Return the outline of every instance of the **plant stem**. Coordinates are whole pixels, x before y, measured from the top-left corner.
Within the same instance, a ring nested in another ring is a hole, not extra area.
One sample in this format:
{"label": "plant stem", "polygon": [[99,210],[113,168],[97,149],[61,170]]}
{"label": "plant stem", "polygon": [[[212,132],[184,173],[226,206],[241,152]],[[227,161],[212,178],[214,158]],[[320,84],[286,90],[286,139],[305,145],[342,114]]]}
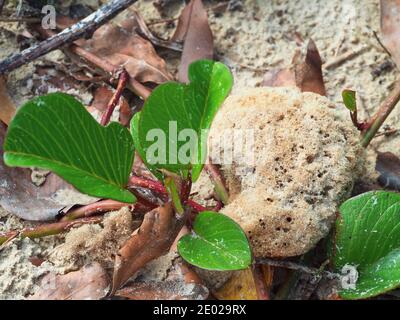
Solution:
{"label": "plant stem", "polygon": [[120,73],[119,78],[118,84],[116,90],[113,95],[107,106],[106,111],[103,113],[100,124],[104,126],[106,126],[109,122],[113,113],[115,108],[120,101],[123,91],[125,88],[130,77],[127,71],[123,68]]}
{"label": "plant stem", "polygon": [[205,168],[211,179],[214,185],[214,189],[220,201],[221,200],[225,206],[226,205],[227,205],[229,201],[229,194],[226,187],[224,179],[218,167],[211,163],[205,164]]}
{"label": "plant stem", "polygon": [[16,232],[23,238],[27,237],[31,239],[60,234],[61,233],[67,231],[73,227],[78,226],[85,224],[91,224],[98,223],[102,221],[102,217],[93,217],[89,218],[85,218],[72,221],[63,221],[49,224],[41,225],[35,227],[29,228],[25,228],[20,231],[11,231],[0,235],[0,246],[11,238],[16,237]]}
{"label": "plant stem", "polygon": [[126,203],[120,202],[113,200],[101,200],[101,201],[80,207],[69,211],[60,221],[72,221],[81,218],[85,218],[90,217],[97,214],[111,211],[115,211],[127,206],[129,206],[131,210],[135,207],[137,203],[130,205]]}
{"label": "plant stem", "polygon": [[[156,192],[160,194],[167,194],[167,191],[165,187],[160,182],[141,177],[135,176],[131,176],[129,180],[129,186],[132,187],[140,187],[149,189]],[[190,199],[188,199],[185,203],[194,209],[199,212],[204,211],[207,209],[201,205]]]}
{"label": "plant stem", "polygon": [[362,138],[361,143],[363,147],[367,147],[382,125],[389,115],[393,110],[399,101],[400,99],[400,81],[398,81],[395,87],[389,96],[385,100],[377,112],[368,123],[367,128],[364,132]]}
{"label": "plant stem", "polygon": [[76,40],[94,32],[99,27],[136,2],[136,0],[114,0],[107,3],[91,14],[77,23],[55,35],[45,40],[38,44],[26,49],[19,53],[13,54],[0,62],[0,75],[13,70],[62,46],[70,44]]}

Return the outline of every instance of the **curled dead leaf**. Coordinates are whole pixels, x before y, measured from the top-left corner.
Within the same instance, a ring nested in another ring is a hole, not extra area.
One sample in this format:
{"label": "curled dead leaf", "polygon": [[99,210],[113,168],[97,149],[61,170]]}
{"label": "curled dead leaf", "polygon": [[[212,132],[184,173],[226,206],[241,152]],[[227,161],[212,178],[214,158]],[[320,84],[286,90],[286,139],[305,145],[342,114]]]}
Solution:
{"label": "curled dead leaf", "polygon": [[[228,281],[220,288],[214,292],[214,296],[220,300],[257,300],[258,298],[257,292],[254,280],[253,274],[250,268],[244,270],[236,271]],[[268,266],[262,266],[263,273],[265,285],[269,288],[272,284],[273,272],[273,268]]]}
{"label": "curled dead leaf", "polygon": [[3,150],[2,148],[6,132],[6,128],[4,124],[0,123],[0,205],[7,211],[25,220],[36,221],[45,221],[54,219],[60,212],[64,208],[77,204],[85,204],[96,201],[96,198],[91,197],[81,194],[59,177],[52,173],[47,176],[43,184],[37,186],[33,183],[31,170],[23,168],[12,168],[5,165],[3,159]]}
{"label": "curled dead leaf", "polygon": [[119,251],[116,257],[115,262],[111,294],[113,294],[146,264],[156,258],[168,252],[168,251],[185,222],[185,217],[188,215],[177,216],[174,211],[171,203],[168,203],[151,211],[146,214],[140,227],[124,245]]}
{"label": "curled dead leaf", "polygon": [[128,72],[130,77],[134,78],[140,82],[147,82],[162,83],[171,80],[172,76],[167,70],[165,61],[159,57],[151,43],[136,33],[135,29],[136,25],[134,19],[128,19],[119,26],[109,23],[98,29],[90,40],[78,42],[86,50],[93,53],[114,65],[119,66],[123,66]]}
{"label": "curled dead leaf", "polygon": [[64,275],[57,275],[53,273],[47,274],[41,281],[39,289],[28,299],[33,300],[98,300],[104,297],[107,293],[109,285],[109,279],[106,272],[98,262],[85,266],[81,269],[77,271],[68,273]]}
{"label": "curled dead leaf", "polygon": [[317,48],[313,40],[310,40],[307,47],[307,51],[305,57],[300,51],[296,51],[293,58],[291,68],[285,69],[275,69],[270,71],[265,74],[263,81],[264,86],[280,87],[291,86],[296,86],[303,92],[313,92],[324,96],[326,95],[326,91],[322,73],[322,61]]}
{"label": "curled dead leaf", "polygon": [[0,100],[1,104],[0,111],[0,120],[6,124],[8,125],[13,117],[16,111],[16,108],[10,97],[7,92],[6,87],[6,82],[4,78],[0,76]]}
{"label": "curled dead leaf", "polygon": [[207,12],[204,7],[201,0],[191,0],[189,4],[186,5],[179,19],[177,29],[171,40],[177,41],[184,40],[184,45],[178,73],[178,80],[181,82],[188,82],[188,67],[193,62],[200,59],[212,59],[214,55],[213,40],[213,35],[208,22]]}
{"label": "curled dead leaf", "polygon": [[381,0],[381,23],[382,41],[386,48],[392,56],[397,66],[400,66],[400,8],[400,0]]}

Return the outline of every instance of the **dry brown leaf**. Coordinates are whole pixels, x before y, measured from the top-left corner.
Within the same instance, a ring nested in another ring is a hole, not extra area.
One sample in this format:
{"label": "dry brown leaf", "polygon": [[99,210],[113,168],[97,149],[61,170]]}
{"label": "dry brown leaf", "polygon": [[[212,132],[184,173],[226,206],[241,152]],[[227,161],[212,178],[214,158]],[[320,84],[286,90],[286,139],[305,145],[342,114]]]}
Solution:
{"label": "dry brown leaf", "polygon": [[109,285],[109,279],[106,272],[98,262],[85,266],[81,269],[77,271],[68,273],[64,275],[56,275],[52,273],[46,275],[42,280],[40,284],[40,287],[36,293],[28,299],[33,300],[98,300],[106,296]]}
{"label": "dry brown leaf", "polygon": [[[253,274],[250,268],[246,268],[248,269],[238,271],[234,273],[228,282],[224,284],[221,288],[214,292],[215,297],[220,300],[257,300],[258,298],[253,276]],[[268,288],[272,285],[273,268],[266,266],[262,266],[265,283]]]}
{"label": "dry brown leaf", "polygon": [[116,257],[111,295],[124,284],[140,269],[146,264],[156,258],[168,252],[168,251],[185,222],[186,215],[180,216],[176,216],[171,203],[166,204],[147,213],[140,227],[124,245],[119,251]]}
{"label": "dry brown leaf", "polygon": [[[90,107],[95,109],[101,112],[105,111],[109,102],[113,96],[114,92],[111,88],[105,86],[101,86],[96,89],[93,95],[93,101]],[[126,99],[122,96],[118,104],[119,108],[119,120],[123,126],[128,126],[131,118],[132,118],[132,112]]]}
{"label": "dry brown leaf", "polygon": [[322,72],[322,61],[315,43],[313,40],[310,40],[307,47],[307,51],[306,56],[304,60],[300,55],[296,55],[294,59],[296,85],[300,88],[302,92],[313,92],[325,96],[326,92]]}
{"label": "dry brown leaf", "polygon": [[292,67],[288,69],[277,69],[269,71],[264,77],[263,84],[265,86],[279,87],[282,86],[296,86],[303,92],[313,92],[324,96],[326,95],[326,91],[322,73],[322,61],[317,48],[313,40],[310,40],[307,47],[305,58],[300,51],[296,51],[292,61]]}
{"label": "dry brown leaf", "polygon": [[200,59],[213,59],[214,52],[213,45],[213,35],[208,23],[208,19],[207,12],[204,7],[201,0],[193,0],[183,9],[176,32],[173,37],[173,40],[185,40],[178,74],[178,80],[181,82],[188,82],[188,67],[193,62]]}
{"label": "dry brown leaf", "polygon": [[386,48],[392,56],[397,66],[400,66],[400,0],[381,0],[381,23],[382,41]]}
{"label": "dry brown leaf", "polygon": [[90,40],[76,42],[84,48],[112,64],[118,66],[123,66],[128,72],[131,77],[141,82],[147,82],[162,83],[171,80],[172,76],[167,70],[165,61],[159,57],[151,43],[136,33],[136,23],[134,19],[125,20],[120,26],[109,23],[98,29]]}
{"label": "dry brown leaf", "polygon": [[6,83],[3,77],[0,76],[0,100],[1,104],[0,111],[0,120],[3,122],[8,125],[13,117],[16,111],[16,108],[10,97],[7,92],[6,87]]}
{"label": "dry brown leaf", "polygon": [[264,77],[263,82],[263,86],[276,87],[285,87],[296,86],[295,76],[293,71],[289,69],[273,69],[265,74]]}
{"label": "dry brown leaf", "polygon": [[49,174],[42,185],[36,186],[32,181],[30,169],[20,168],[13,168],[5,166],[3,159],[3,150],[2,148],[6,132],[6,128],[4,124],[0,123],[0,205],[7,211],[25,220],[38,221],[53,220],[63,208],[77,204],[86,204],[97,200],[94,198],[83,195],[78,192],[70,185],[54,174]]}
{"label": "dry brown leaf", "polygon": [[117,291],[116,296],[124,297],[131,300],[205,300],[208,296],[208,289],[202,285],[195,283],[188,283],[178,279],[173,280],[167,280],[162,282],[158,281],[138,282],[132,283]]}

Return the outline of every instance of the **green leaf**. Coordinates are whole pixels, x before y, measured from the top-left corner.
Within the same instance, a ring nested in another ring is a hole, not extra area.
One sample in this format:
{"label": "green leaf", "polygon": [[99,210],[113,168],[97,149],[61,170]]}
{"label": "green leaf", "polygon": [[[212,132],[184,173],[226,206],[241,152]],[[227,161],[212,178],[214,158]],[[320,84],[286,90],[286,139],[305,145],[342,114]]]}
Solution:
{"label": "green leaf", "polygon": [[[187,85],[174,82],[165,83],[157,87],[146,101],[139,117],[135,120],[138,139],[140,143],[140,153],[148,164],[154,168],[166,170],[184,175],[188,170],[192,169],[192,177],[195,182],[203,167],[206,157],[206,137],[201,138],[201,129],[209,129],[217,111],[230,91],[234,80],[229,70],[224,64],[208,60],[200,60],[191,64],[189,68],[189,77],[190,83]],[[179,133],[185,134],[189,131],[183,129],[191,129],[196,135],[195,140],[188,137],[181,137],[182,142],[177,137]],[[151,136],[155,131],[165,133],[165,139],[159,139]],[[154,148],[158,144],[161,148]],[[186,155],[186,160],[181,156]]]}
{"label": "green leaf", "polygon": [[346,90],[343,90],[342,95],[343,101],[345,105],[351,112],[355,112],[357,110],[356,99],[356,92],[351,90]]}
{"label": "green leaf", "polygon": [[21,106],[8,129],[8,133],[4,145],[4,161],[9,166],[30,167],[34,166],[52,171],[73,185],[80,191],[96,197],[108,198],[130,203],[134,202],[135,198],[132,193],[125,189],[133,165],[134,148],[132,138],[128,130],[118,123],[112,123],[106,127],[102,127],[88,112],[82,104],[71,96],[60,93],[55,93],[36,98]]}
{"label": "green leaf", "polygon": [[201,213],[197,216],[193,226],[193,233],[186,235],[179,240],[178,245],[178,250],[183,259],[192,264],[201,268],[212,270],[237,270],[247,268],[251,263],[252,257],[250,247],[247,238],[245,234],[238,224],[228,217],[220,213],[206,211]]}
{"label": "green leaf", "polygon": [[396,193],[380,191],[366,193],[348,200],[340,208],[340,217],[337,222],[336,228],[335,245],[332,252],[335,268],[339,273],[346,264],[356,267],[359,274],[355,289],[343,289],[340,293],[341,297],[347,299],[357,299],[375,296],[400,286],[400,194]]}

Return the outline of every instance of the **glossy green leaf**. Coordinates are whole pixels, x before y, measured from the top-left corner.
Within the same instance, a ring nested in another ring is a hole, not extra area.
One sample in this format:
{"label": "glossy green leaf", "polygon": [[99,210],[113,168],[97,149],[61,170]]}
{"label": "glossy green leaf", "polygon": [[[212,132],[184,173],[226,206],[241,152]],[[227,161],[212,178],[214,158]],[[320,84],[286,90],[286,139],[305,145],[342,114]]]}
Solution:
{"label": "glossy green leaf", "polygon": [[340,293],[341,297],[347,299],[357,299],[375,296],[400,286],[400,194],[382,191],[375,191],[363,194],[348,200],[340,206],[340,217],[337,222],[336,229],[335,244],[332,249],[333,260],[336,271],[340,272],[345,265],[353,266],[357,269],[359,276],[354,288],[344,288]]}
{"label": "glossy green leaf", "polygon": [[[230,91],[233,83],[232,75],[229,70],[224,64],[208,60],[200,60],[191,64],[189,68],[189,77],[190,83],[187,85],[174,82],[165,83],[157,87],[146,101],[140,115],[136,120],[138,137],[140,141],[141,153],[149,165],[155,168],[163,169],[182,174],[192,168],[192,177],[194,181],[198,178],[206,158],[206,136],[201,137],[201,130],[209,128],[217,111]],[[160,133],[165,135],[159,140]],[[188,132],[195,132],[195,137]],[[159,144],[160,148],[154,147]]]}
{"label": "glossy green leaf", "polygon": [[183,259],[190,263],[203,269],[216,270],[237,270],[247,268],[251,263],[252,257],[250,247],[247,238],[245,234],[238,224],[228,217],[220,213],[206,211],[201,213],[197,216],[193,226],[193,232],[182,237],[178,243],[178,250]]}
{"label": "glossy green leaf", "polygon": [[81,103],[71,96],[60,93],[54,93],[33,99],[19,109],[8,129],[8,133],[4,145],[4,162],[9,166],[30,167],[34,166],[52,171],[73,185],[82,192],[97,197],[108,198],[130,203],[136,199],[126,188],[133,162],[134,150],[132,138],[128,130],[118,123],[111,123],[106,127],[101,127]]}
{"label": "glossy green leaf", "polygon": [[356,92],[351,90],[346,90],[343,90],[342,95],[343,101],[345,105],[351,112],[355,112],[357,110],[356,99]]}

